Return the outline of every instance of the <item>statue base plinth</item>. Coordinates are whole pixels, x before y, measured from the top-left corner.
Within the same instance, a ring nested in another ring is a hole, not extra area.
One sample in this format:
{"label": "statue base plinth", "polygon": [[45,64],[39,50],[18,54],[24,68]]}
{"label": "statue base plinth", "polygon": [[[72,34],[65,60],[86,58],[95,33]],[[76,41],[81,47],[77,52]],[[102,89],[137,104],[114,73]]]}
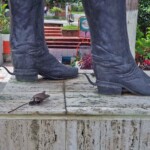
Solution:
{"label": "statue base plinth", "polygon": [[[99,95],[96,88],[89,84],[85,77],[81,73],[78,78],[64,81],[51,81],[39,79],[37,82],[30,83],[18,82],[13,78],[11,78],[2,91],[0,95],[0,150],[101,150],[131,150],[146,150],[150,149],[150,97],[146,97],[130,95],[116,96],[109,96]],[[7,112],[29,101],[33,95],[43,91],[47,91],[45,92],[51,96],[40,105],[34,106],[26,105],[11,113]]]}

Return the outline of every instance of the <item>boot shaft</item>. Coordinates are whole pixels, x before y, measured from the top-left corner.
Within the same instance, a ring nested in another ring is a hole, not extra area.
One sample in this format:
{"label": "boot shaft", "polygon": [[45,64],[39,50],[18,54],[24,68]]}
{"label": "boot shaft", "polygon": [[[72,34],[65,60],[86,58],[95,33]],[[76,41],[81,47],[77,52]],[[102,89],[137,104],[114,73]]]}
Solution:
{"label": "boot shaft", "polygon": [[121,57],[126,55],[131,52],[130,51],[129,45],[127,32],[126,15],[126,1],[124,0],[83,0],[83,3],[85,10],[86,15],[89,23],[92,40],[92,53],[99,56],[100,55],[105,52],[115,54],[113,55],[121,56]]}
{"label": "boot shaft", "polygon": [[41,43],[43,46],[44,34],[44,21],[43,17],[44,13],[43,7],[43,0],[11,0],[9,1],[11,12],[11,36],[10,38],[12,49],[15,49],[19,47],[26,46],[37,47],[41,46]]}

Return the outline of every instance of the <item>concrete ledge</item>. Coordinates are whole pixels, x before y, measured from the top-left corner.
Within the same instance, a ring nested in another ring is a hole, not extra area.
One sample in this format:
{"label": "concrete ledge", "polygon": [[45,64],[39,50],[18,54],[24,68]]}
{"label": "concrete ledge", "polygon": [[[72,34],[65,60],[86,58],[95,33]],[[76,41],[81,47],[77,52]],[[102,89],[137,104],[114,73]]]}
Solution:
{"label": "concrete ledge", "polygon": [[[120,115],[118,116],[124,115],[128,116],[133,115],[137,116],[150,115],[150,97],[145,97],[132,95],[114,96],[109,96],[99,95],[96,88],[89,84],[84,75],[80,74],[78,78],[72,80],[62,81],[51,81],[39,79],[39,81],[32,83],[18,82],[12,77],[7,84],[3,90],[0,95],[0,114],[7,114],[7,110],[8,111],[26,102],[30,101],[30,100],[34,94],[44,91],[51,96],[42,105],[36,106],[24,106],[11,114],[35,114],[35,112],[38,114],[53,114],[58,115],[56,114],[62,115],[66,114],[67,115],[111,115]],[[91,78],[95,79],[91,75]]]}
{"label": "concrete ledge", "polygon": [[[82,72],[77,79],[62,81],[51,81],[39,79],[37,82],[32,83],[18,82],[12,77],[0,94],[0,150],[150,150],[150,97],[143,97],[130,95],[116,96],[105,96],[97,94],[97,89],[88,83]],[[46,91],[50,96],[42,105],[36,106],[29,106],[27,105],[8,115],[8,111],[26,102],[30,101],[31,97],[35,94],[42,91]],[[95,79],[91,75],[91,78]],[[88,72],[90,76],[90,72]]]}

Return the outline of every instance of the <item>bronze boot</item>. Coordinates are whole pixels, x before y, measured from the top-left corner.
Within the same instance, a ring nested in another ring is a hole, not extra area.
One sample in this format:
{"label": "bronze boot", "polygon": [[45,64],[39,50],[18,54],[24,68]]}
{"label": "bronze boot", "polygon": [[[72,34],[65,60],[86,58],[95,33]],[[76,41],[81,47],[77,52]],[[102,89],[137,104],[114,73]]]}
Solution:
{"label": "bronze boot", "polygon": [[78,73],[78,69],[63,65],[52,55],[49,52],[45,42],[44,35],[44,21],[43,0],[10,0],[9,3],[10,3],[11,13],[11,37],[10,39],[12,51],[12,57],[14,68],[14,73],[16,77],[17,80],[22,81],[35,81],[37,78],[38,74],[39,74],[46,78],[51,79],[67,79],[77,77]]}
{"label": "bronze boot", "polygon": [[123,89],[125,89],[135,94],[140,95],[145,95],[150,96],[150,80],[147,76],[142,70],[138,68],[132,56],[130,51],[127,31],[126,14],[126,0],[82,0],[85,10],[86,15],[89,23],[92,41],[92,48],[93,66],[96,77],[96,84],[98,88],[98,92],[101,94],[111,95],[112,94],[121,94]]}

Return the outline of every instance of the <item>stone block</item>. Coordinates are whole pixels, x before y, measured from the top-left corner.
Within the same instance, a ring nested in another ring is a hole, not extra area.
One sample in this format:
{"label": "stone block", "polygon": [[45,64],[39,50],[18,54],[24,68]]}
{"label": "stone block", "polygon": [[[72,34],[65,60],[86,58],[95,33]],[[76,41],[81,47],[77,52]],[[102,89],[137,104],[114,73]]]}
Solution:
{"label": "stone block", "polygon": [[[90,85],[84,75],[81,73],[78,78],[64,81],[47,81],[40,79],[36,82],[32,83],[18,82],[12,77],[0,94],[0,150],[150,150],[150,97],[144,97],[127,94],[120,96],[106,96],[98,94],[96,88]],[[20,105],[29,101],[33,95],[44,90],[50,97],[40,105],[32,106],[27,105],[9,114],[8,111]],[[95,78],[91,76],[94,82]],[[90,72],[88,72],[89,76]]]}

